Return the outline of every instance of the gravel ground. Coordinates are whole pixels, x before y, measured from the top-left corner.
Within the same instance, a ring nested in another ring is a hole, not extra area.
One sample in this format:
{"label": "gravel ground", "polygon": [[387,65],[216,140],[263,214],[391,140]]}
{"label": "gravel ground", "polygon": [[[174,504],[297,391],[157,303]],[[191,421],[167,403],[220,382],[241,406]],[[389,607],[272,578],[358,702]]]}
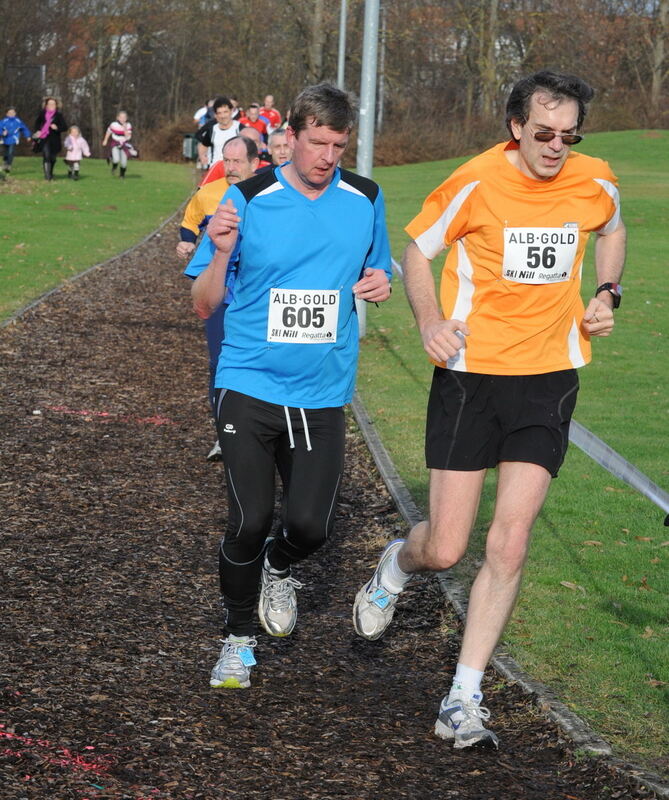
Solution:
{"label": "gravel ground", "polygon": [[604,761],[579,756],[520,690],[492,674],[483,685],[501,750],[455,751],[431,734],[438,703],[449,684],[459,644],[459,623],[432,579],[418,580],[402,597],[396,620],[384,639],[369,643],[356,637],[350,621],[352,597],[368,576],[383,542],[403,532],[403,524],[351,419],[347,439],[347,468],[335,535],[318,556],[298,567],[300,620],[292,637],[278,640],[260,634],[252,690],[218,693],[208,687],[208,676],[221,644],[215,555],[226,518],[221,466],[203,459],[215,438],[206,403],[206,355],[201,326],[189,310],[188,287],[173,253],[174,223],[132,252],[68,285],[0,332],[1,424],[4,433],[0,477],[3,524],[0,542],[2,651],[0,655],[0,797],[15,800],[196,800],[301,800],[418,798],[576,800],[654,797]]}

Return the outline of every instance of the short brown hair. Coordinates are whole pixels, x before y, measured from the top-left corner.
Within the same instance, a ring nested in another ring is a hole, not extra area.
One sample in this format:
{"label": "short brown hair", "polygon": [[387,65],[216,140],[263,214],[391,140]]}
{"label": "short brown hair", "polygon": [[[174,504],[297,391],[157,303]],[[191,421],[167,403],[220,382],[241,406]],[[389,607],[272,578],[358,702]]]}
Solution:
{"label": "short brown hair", "polygon": [[326,126],[337,132],[350,132],[356,122],[356,109],[351,95],[330,83],[322,83],[304,88],[296,98],[291,107],[289,117],[289,124],[296,135],[311,122],[317,126]]}

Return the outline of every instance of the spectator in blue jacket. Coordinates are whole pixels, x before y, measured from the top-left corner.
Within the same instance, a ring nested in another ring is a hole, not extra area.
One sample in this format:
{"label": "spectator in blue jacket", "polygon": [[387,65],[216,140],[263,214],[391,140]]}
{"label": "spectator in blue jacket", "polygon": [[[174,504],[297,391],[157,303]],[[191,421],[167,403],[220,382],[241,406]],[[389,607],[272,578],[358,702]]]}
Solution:
{"label": "spectator in blue jacket", "polygon": [[15,146],[20,142],[21,132],[29,141],[32,133],[22,120],[17,116],[16,109],[10,106],[7,110],[5,117],[0,122],[0,143],[4,144],[3,163],[4,172],[9,173],[13,162]]}

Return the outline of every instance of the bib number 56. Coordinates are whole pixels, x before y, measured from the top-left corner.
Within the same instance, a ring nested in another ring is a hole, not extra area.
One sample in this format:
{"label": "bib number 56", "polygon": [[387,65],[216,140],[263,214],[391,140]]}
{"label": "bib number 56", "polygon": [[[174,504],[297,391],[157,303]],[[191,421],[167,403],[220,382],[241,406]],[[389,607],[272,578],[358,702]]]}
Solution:
{"label": "bib number 56", "polygon": [[554,247],[548,246],[544,247],[530,246],[527,249],[527,267],[531,269],[535,269],[539,267],[546,269],[552,269],[556,263],[556,252]]}

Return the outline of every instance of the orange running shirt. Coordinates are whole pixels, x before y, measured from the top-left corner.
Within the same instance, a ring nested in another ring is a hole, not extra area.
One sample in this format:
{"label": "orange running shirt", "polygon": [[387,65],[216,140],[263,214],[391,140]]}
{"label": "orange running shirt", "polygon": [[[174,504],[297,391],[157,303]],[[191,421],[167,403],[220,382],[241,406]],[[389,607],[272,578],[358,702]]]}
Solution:
{"label": "orange running shirt", "polygon": [[181,226],[193,232],[197,237],[204,228],[216,210],[229,186],[226,178],[220,178],[200,188],[194,193],[185,210]]}
{"label": "orange running shirt", "polygon": [[464,348],[443,366],[460,371],[506,375],[529,375],[579,367],[591,361],[590,341],[579,328],[585,310],[580,295],[583,256],[590,233],[610,234],[617,228],[620,218],[617,180],[605,161],[571,152],[557,176],[545,182],[530,178],[509,162],[504,151],[518,146],[511,141],[496,146],[465,163],[428,196],[421,211],[405,228],[425,257],[431,260],[450,246],[441,275],[440,300],[444,318],[465,321],[471,329]]}

